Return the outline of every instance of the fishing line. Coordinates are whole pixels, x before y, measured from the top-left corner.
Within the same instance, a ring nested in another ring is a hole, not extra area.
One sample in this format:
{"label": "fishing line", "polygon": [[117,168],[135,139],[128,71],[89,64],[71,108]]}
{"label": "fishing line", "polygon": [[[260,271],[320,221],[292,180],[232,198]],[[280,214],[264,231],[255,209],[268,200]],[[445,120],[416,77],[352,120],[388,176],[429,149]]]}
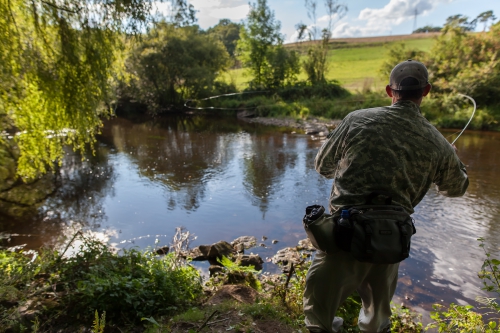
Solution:
{"label": "fishing line", "polygon": [[453,145],[462,134],[468,126],[472,120],[476,111],[476,104],[475,100],[471,97],[467,95],[459,93],[458,95],[465,97],[472,101],[473,105],[474,105],[474,109],[472,114],[469,120],[465,126],[456,138],[455,138],[451,144]]}
{"label": "fishing line", "polygon": [[239,108],[232,108],[210,107],[192,107],[187,104],[193,101],[202,101],[214,99],[221,97],[233,96],[238,95],[248,94],[263,93],[270,92],[268,91],[247,91],[249,92],[244,92],[232,93],[217,95],[202,99],[194,100],[196,99],[189,99],[185,101],[184,106],[184,107],[195,110],[208,110],[206,109],[215,110],[213,109],[222,110],[243,110],[254,109],[258,107],[258,106],[253,107]]}

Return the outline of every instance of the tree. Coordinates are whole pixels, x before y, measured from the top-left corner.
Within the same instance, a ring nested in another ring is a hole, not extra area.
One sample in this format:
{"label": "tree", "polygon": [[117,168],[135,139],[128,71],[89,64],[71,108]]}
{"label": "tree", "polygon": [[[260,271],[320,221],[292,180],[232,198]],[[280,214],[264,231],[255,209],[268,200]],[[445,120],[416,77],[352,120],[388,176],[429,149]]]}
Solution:
{"label": "tree", "polygon": [[419,28],[413,31],[412,33],[421,33],[436,32],[440,32],[442,29],[442,27],[426,25],[426,26]]}
{"label": "tree", "polygon": [[407,49],[404,43],[400,43],[402,44],[397,44],[393,47],[389,49],[386,59],[383,64],[379,70],[380,77],[387,82],[391,72],[394,67],[399,63],[406,60],[411,59],[423,62],[426,56],[425,52],[415,49]]}
{"label": "tree", "polygon": [[312,22],[312,27],[311,25],[310,32],[311,40],[316,40],[318,31],[317,30],[317,21],[316,14],[317,4],[317,0],[305,0],[305,6],[307,11],[307,15]]}
{"label": "tree", "polygon": [[338,20],[339,20],[345,16],[348,10],[348,7],[344,4],[342,4],[338,3],[338,0],[325,0],[325,7],[327,12],[328,18],[328,25],[327,29],[331,38],[331,35],[333,27],[333,20],[335,15],[337,16]]}
{"label": "tree", "polygon": [[299,71],[298,58],[294,51],[289,51],[283,47],[283,38],[280,33],[281,23],[275,20],[274,13],[267,5],[267,0],[257,0],[257,3],[251,4],[246,24],[242,28],[240,32],[241,39],[238,42],[238,53],[244,67],[247,68],[253,77],[253,79],[250,83],[251,87],[263,87],[269,89],[280,87],[295,80],[295,78]]}
{"label": "tree", "polygon": [[174,106],[178,106],[186,99],[206,97],[211,93],[217,75],[229,66],[229,56],[222,43],[214,37],[202,34],[197,26],[177,28],[173,25],[162,21],[144,37],[142,41],[134,50],[129,63],[129,72],[133,74],[132,85],[132,97],[146,104],[152,112],[159,112]]}
{"label": "tree", "polygon": [[445,26],[455,26],[460,28],[464,31],[472,31],[474,30],[477,23],[477,21],[476,20],[468,21],[469,19],[468,17],[460,14],[456,14],[458,15],[454,15],[450,16],[446,19]]}
{"label": "tree", "polygon": [[487,22],[491,20],[492,22],[496,20],[496,18],[494,15],[492,10],[491,10],[480,13],[476,18],[477,21],[484,23],[483,31],[485,31],[487,26]]}
{"label": "tree", "polygon": [[[348,9],[346,5],[338,3],[338,0],[326,0],[324,2],[328,17],[328,27],[322,30],[322,38],[321,43],[313,46],[308,49],[307,56],[303,63],[303,67],[308,77],[308,81],[314,84],[322,83],[326,82],[326,73],[328,70],[328,65],[327,58],[329,41],[331,37],[333,25],[333,19],[335,15],[339,20],[346,14]],[[305,0],[305,5],[308,12],[308,17],[313,20],[313,25],[309,34],[310,40],[315,39],[317,34],[316,19],[317,0]],[[298,25],[298,29],[305,29],[304,25]],[[304,32],[299,31],[299,34],[304,35]]]}
{"label": "tree", "polygon": [[472,96],[483,105],[498,105],[498,96],[500,92],[500,60],[497,56],[500,52],[500,24],[496,23],[486,34],[472,35],[467,34],[458,26],[445,26],[441,35],[432,48],[426,61],[434,91],[439,94],[455,96],[458,92]]}
{"label": "tree", "polygon": [[[153,11],[155,2],[147,1],[112,0],[95,1],[91,0],[67,0],[63,1],[45,0],[0,0],[0,87],[0,133],[20,133],[16,135],[0,135],[0,159],[10,158],[15,161],[17,174],[26,180],[34,178],[54,167],[63,155],[63,147],[68,144],[82,152],[93,143],[101,125],[101,118],[110,113],[110,107],[114,99],[112,84],[120,74],[122,42],[125,35],[132,35],[146,30],[150,22],[154,20]],[[179,24],[188,12],[179,12],[176,19]],[[186,4],[184,0],[170,0],[176,6]],[[16,178],[10,174],[6,178]]]}
{"label": "tree", "polygon": [[231,57],[235,57],[235,52],[238,40],[240,39],[240,32],[242,25],[231,21],[228,19],[221,19],[217,25],[208,29],[206,33],[216,36],[225,46],[227,51]]}

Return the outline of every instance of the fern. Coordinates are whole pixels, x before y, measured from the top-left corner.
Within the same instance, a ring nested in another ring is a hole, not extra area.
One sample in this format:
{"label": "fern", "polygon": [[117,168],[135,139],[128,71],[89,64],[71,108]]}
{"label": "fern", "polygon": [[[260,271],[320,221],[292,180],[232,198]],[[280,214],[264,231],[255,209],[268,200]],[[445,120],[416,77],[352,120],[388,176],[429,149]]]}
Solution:
{"label": "fern", "polygon": [[95,318],[93,324],[92,333],[104,333],[105,323],[105,316],[106,312],[105,311],[102,313],[100,318],[97,310],[95,310]]}

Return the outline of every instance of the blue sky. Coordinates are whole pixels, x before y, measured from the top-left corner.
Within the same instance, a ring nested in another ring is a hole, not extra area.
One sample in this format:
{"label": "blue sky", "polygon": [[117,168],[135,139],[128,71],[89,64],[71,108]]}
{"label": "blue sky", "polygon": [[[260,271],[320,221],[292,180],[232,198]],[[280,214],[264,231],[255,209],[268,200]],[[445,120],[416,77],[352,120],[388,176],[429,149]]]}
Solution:
{"label": "blue sky", "polygon": [[[418,12],[417,19],[417,27],[428,25],[435,25],[442,26],[448,16],[460,14],[473,18],[482,12],[492,9],[496,17],[500,17],[500,0],[373,0],[369,1],[355,0],[346,0],[342,2],[348,6],[348,13],[339,20],[334,20],[333,37],[358,37],[409,34],[413,30],[416,8]],[[216,24],[222,18],[228,18],[238,23],[245,18],[249,7],[247,0],[188,0],[198,11],[197,16],[199,25],[205,29]],[[268,0],[268,5],[275,13],[275,17],[281,22],[282,30],[286,41],[294,41],[295,25],[300,22],[309,25],[314,24],[308,17],[304,4],[304,0]],[[316,24],[320,30],[328,24],[323,0],[317,0],[318,4]],[[478,23],[477,30],[482,31],[484,26]]]}

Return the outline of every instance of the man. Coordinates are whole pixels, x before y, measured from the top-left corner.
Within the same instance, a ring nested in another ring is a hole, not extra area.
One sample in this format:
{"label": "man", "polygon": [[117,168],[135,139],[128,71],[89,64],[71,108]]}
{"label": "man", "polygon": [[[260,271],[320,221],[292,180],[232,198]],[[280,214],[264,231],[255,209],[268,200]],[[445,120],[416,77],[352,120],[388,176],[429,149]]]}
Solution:
{"label": "man", "polygon": [[[409,60],[396,65],[390,75],[390,81],[386,88],[387,95],[392,98],[392,106],[360,110],[350,113],[328,137],[316,156],[315,163],[316,170],[322,175],[335,180],[332,187],[329,206],[332,214],[339,215],[340,207],[366,204],[366,196],[375,191],[391,194],[393,204],[401,205],[410,215],[414,212],[414,208],[422,199],[432,183],[436,184],[440,193],[451,197],[464,195],[469,183],[465,167],[456,154],[455,148],[422,116],[419,107],[423,97],[427,96],[431,88],[426,67],[420,62]],[[390,332],[391,301],[397,284],[399,264],[372,264],[355,260],[350,254],[339,249],[333,255],[318,251],[308,272],[304,297],[305,326],[312,332],[340,332],[343,323],[342,319],[334,316],[339,307],[348,296],[357,290],[363,302],[358,321],[359,330],[370,333]]]}

